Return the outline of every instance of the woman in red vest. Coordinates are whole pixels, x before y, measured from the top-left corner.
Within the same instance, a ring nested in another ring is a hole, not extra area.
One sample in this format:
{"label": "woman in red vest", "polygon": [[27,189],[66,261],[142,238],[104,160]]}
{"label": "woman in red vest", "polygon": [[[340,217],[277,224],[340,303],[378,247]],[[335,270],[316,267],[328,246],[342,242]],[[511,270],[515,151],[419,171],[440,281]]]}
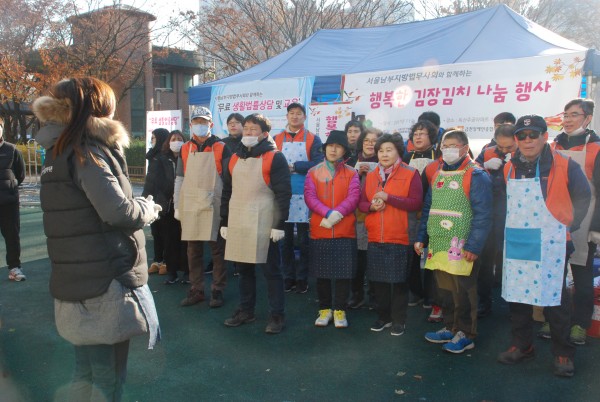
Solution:
{"label": "woman in red vest", "polygon": [[404,151],[404,143],[401,135],[385,134],[377,140],[375,147],[379,161],[378,167],[367,175],[359,206],[360,211],[368,213],[365,221],[368,233],[368,263],[367,274],[374,287],[377,304],[378,320],[371,326],[371,330],[378,332],[386,328],[392,327],[391,335],[399,336],[404,333],[408,301],[408,257],[410,250],[409,243],[409,219],[415,219],[414,213],[420,209],[422,204],[422,186],[419,172],[403,162],[400,157]]}
{"label": "woman in red vest", "polygon": [[[357,252],[354,210],[356,210],[360,196],[360,184],[357,171],[343,162],[349,157],[350,149],[345,131],[333,130],[330,134],[324,146],[325,154],[325,161],[310,169],[306,177],[304,192],[305,201],[311,213],[310,220],[310,237],[309,272],[316,277],[317,292],[320,306],[315,325],[325,327],[333,318],[336,329],[348,327],[345,310],[350,291],[351,281],[356,272]],[[332,284],[335,289],[335,297],[333,291]]]}

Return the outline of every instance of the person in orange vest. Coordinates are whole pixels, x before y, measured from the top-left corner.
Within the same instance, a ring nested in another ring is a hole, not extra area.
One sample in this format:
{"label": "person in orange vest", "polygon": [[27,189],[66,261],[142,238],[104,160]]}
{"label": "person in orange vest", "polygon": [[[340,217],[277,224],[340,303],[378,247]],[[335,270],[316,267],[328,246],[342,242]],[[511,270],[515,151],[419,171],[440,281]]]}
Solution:
{"label": "person in orange vest", "polygon": [[[308,209],[304,200],[304,184],[306,175],[309,169],[323,161],[322,144],[321,139],[306,129],[304,125],[306,118],[306,109],[301,103],[292,103],[287,106],[287,126],[284,131],[274,136],[274,140],[278,148],[287,159],[289,170],[291,174],[292,194],[288,220],[285,225],[285,237],[282,246],[282,256],[283,272],[285,280],[285,292],[290,292],[295,289],[297,293],[305,294],[308,290],[308,233],[309,229],[308,216]],[[299,263],[295,260],[294,243],[294,229],[296,227],[300,252],[300,259]]]}
{"label": "person in orange vest", "polygon": [[290,174],[286,159],[282,153],[278,151],[273,140],[270,136],[271,125],[268,119],[260,114],[251,114],[244,119],[241,144],[229,160],[223,176],[224,182],[221,205],[222,228],[221,235],[227,239],[225,254],[226,259],[237,263],[240,276],[239,281],[240,303],[233,315],[223,323],[230,328],[255,321],[256,289],[256,269],[261,266],[266,282],[270,313],[265,332],[269,334],[278,334],[285,328],[284,295],[284,284],[280,264],[280,251],[278,243],[284,236],[284,224],[288,217],[291,195],[291,187]]}
{"label": "person in orange vest", "polygon": [[402,162],[401,157],[404,152],[404,144],[401,134],[385,134],[377,140],[375,148],[378,155],[379,165],[367,175],[359,205],[361,211],[368,214],[365,220],[368,236],[368,262],[367,275],[373,286],[376,300],[378,319],[371,327],[372,331],[379,332],[391,326],[391,336],[401,336],[405,330],[408,302],[408,285],[410,241],[409,236],[409,221],[415,218],[410,216],[420,209],[423,201],[421,180],[418,171]]}
{"label": "person in orange vest", "polygon": [[[573,302],[574,306],[570,336],[570,341],[577,345],[583,345],[586,341],[586,331],[590,325],[593,312],[594,296],[594,281],[593,264],[597,243],[600,243],[600,204],[596,200],[596,195],[600,185],[600,138],[594,131],[587,128],[593,118],[594,102],[586,99],[574,99],[565,105],[563,117],[563,132],[557,136],[551,146],[563,155],[569,157],[581,167],[585,174],[591,189],[592,195],[590,206],[580,228],[572,233],[575,251],[570,257],[570,264],[574,283]],[[550,338],[550,328],[546,322],[538,334],[545,338]]]}
{"label": "person in orange vest", "polygon": [[576,162],[553,151],[547,143],[548,136],[546,121],[539,115],[524,115],[517,121],[515,133],[518,149],[513,157],[504,167],[504,180],[501,189],[505,194],[502,210],[506,210],[502,292],[502,296],[509,304],[512,338],[510,347],[498,355],[498,362],[510,365],[534,358],[532,310],[534,305],[544,307],[544,314],[550,325],[554,363],[554,374],[563,377],[574,376],[574,364],[575,346],[569,341],[570,329],[570,300],[565,286],[566,264],[573,250],[569,232],[577,230],[587,213],[590,201],[590,189],[584,174]]}
{"label": "person in orange vest", "polygon": [[494,216],[493,225],[480,258],[481,267],[478,278],[478,318],[483,318],[491,314],[492,304],[492,289],[495,282],[500,284],[502,272],[502,249],[505,216],[497,214],[499,202],[498,198],[504,196],[497,191],[499,181],[503,181],[503,167],[511,158],[517,148],[514,133],[515,128],[513,124],[501,124],[496,127],[494,137],[494,144],[484,149],[476,159],[477,163],[488,171],[492,180],[494,189],[493,200]]}
{"label": "person in orange vest", "polygon": [[181,306],[190,306],[205,300],[204,281],[204,243],[208,242],[211,249],[213,264],[210,307],[217,308],[223,305],[223,291],[226,286],[227,274],[224,262],[225,240],[219,235],[220,219],[220,205],[222,186],[222,175],[226,166],[225,162],[231,155],[230,149],[217,137],[211,133],[212,124],[212,114],[206,107],[194,106],[190,115],[190,123],[191,139],[182,146],[177,164],[174,197],[175,218],[181,221],[182,231],[181,239],[188,242],[187,250],[189,271],[189,277],[191,284],[187,297],[181,301]]}
{"label": "person in orange vest", "polygon": [[[509,124],[514,125],[516,122],[516,117],[512,113],[508,112],[501,112],[495,116],[493,120],[494,126],[494,132],[501,124]],[[480,155],[489,147],[492,147],[496,145],[495,136],[488,144],[484,145],[481,150]]]}
{"label": "person in orange vest", "polygon": [[360,184],[357,171],[343,162],[350,156],[350,147],[345,131],[332,130],[329,135],[325,144],[325,161],[310,169],[305,182],[305,200],[311,212],[310,219],[310,236],[309,273],[316,278],[316,285],[319,304],[319,313],[314,325],[322,327],[327,326],[333,318],[335,328],[346,328],[348,324],[345,310],[350,291],[351,279],[355,276],[357,263],[356,222],[355,213],[360,196]]}
{"label": "person in orange vest", "polygon": [[492,216],[492,187],[489,175],[470,158],[468,138],[465,132],[460,130],[450,130],[445,133],[440,147],[443,161],[442,169],[435,172],[423,207],[420,226],[414,247],[417,254],[422,254],[425,244],[429,243],[425,268],[434,270],[438,291],[438,296],[442,303],[443,314],[445,327],[436,332],[425,333],[425,339],[431,343],[444,344],[442,350],[452,353],[460,353],[474,348],[474,339],[477,334],[477,278],[479,267],[475,262],[482,251],[491,226]]}

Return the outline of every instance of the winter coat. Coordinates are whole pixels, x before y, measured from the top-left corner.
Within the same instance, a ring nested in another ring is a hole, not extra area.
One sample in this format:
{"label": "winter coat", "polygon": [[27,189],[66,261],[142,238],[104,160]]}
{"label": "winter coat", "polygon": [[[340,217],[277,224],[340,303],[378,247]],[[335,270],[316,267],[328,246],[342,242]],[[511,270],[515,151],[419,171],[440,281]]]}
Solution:
{"label": "winter coat", "polygon": [[175,169],[177,161],[176,157],[169,151],[169,154],[159,153],[153,157],[153,163],[149,164],[148,171],[145,181],[142,196],[146,197],[151,194],[156,202],[163,208],[159,215],[164,216],[172,209],[175,181]]}
{"label": "winter coat", "polygon": [[18,186],[22,183],[25,177],[25,165],[23,157],[20,151],[13,144],[9,143],[4,140],[0,146],[0,205],[6,205],[20,202],[19,200]]}

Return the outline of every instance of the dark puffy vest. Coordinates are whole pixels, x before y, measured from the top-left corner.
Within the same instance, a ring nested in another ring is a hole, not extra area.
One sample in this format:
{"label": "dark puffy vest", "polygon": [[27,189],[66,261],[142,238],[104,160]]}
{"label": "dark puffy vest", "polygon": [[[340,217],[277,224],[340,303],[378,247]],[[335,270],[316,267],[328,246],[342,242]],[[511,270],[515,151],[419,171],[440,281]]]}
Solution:
{"label": "dark puffy vest", "polygon": [[19,201],[18,190],[18,182],[12,169],[16,150],[14,145],[5,141],[3,146],[0,149],[0,205],[3,205],[15,203]]}
{"label": "dark puffy vest", "polygon": [[[118,279],[125,287],[135,288],[146,284],[148,279],[144,235],[143,230],[113,227],[102,221],[85,193],[74,181],[73,174],[79,163],[72,149],[68,149],[55,159],[52,154],[52,149],[48,150],[41,178],[41,187],[40,196],[43,213],[44,230],[47,237],[47,247],[52,266],[50,281],[50,294],[59,300],[78,301],[96,297],[105,293],[113,279]],[[97,151],[109,165],[127,199],[133,198],[132,188],[126,174],[126,164],[120,153],[116,150],[97,144]],[[95,163],[87,159],[85,163]],[[100,182],[96,185],[107,185]]]}

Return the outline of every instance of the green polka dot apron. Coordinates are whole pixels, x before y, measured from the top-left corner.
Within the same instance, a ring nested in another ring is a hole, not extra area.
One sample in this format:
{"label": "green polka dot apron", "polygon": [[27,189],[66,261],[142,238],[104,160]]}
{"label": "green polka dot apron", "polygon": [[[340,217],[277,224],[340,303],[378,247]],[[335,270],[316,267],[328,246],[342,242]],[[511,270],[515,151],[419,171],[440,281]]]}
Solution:
{"label": "green polka dot apron", "polygon": [[469,276],[472,270],[473,263],[465,260],[462,255],[462,250],[469,233],[472,219],[472,212],[469,198],[465,194],[463,187],[464,176],[468,169],[474,166],[470,163],[461,171],[439,171],[431,187],[432,195],[432,201],[427,224],[427,230],[429,237],[429,248],[425,265],[426,269],[445,271],[454,275]]}
{"label": "green polka dot apron", "polygon": [[566,249],[566,226],[553,217],[546,205],[541,188],[538,163],[535,178],[510,179],[510,170],[507,183],[507,210],[504,247],[502,296],[506,301],[541,306],[556,306],[561,304],[561,294],[563,283]]}

